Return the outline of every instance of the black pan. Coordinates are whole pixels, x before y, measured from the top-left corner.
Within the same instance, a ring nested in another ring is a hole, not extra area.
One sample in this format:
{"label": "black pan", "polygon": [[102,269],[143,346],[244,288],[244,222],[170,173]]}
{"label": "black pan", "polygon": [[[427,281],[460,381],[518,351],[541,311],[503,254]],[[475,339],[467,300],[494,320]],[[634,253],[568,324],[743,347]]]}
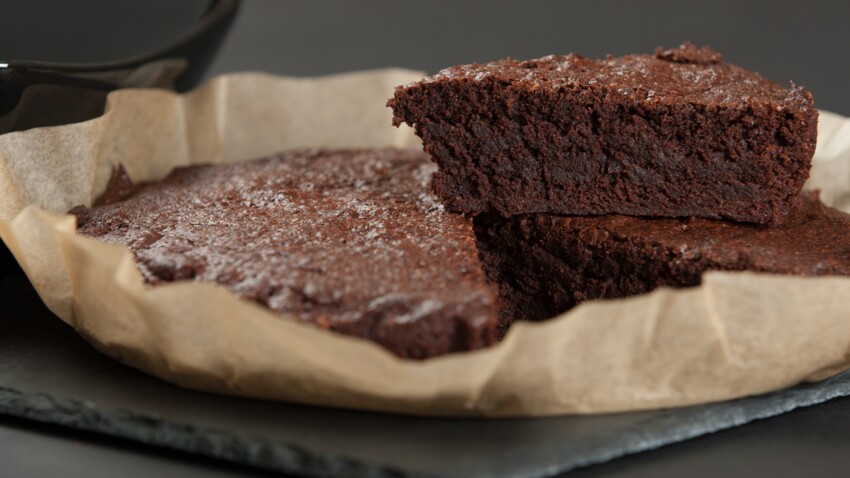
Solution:
{"label": "black pan", "polygon": [[[129,87],[153,87],[187,91],[200,82],[224,39],[238,11],[240,0],[209,0],[198,19],[176,40],[164,45],[154,47],[146,53],[118,59],[83,63],[48,61],[41,59],[10,59],[4,57],[0,48],[0,134],[42,127],[74,123],[94,118],[102,114],[107,94],[112,90]],[[20,271],[5,246],[0,243],[0,275]],[[22,4],[31,9],[29,17],[38,19],[40,15],[49,15],[50,2],[41,1]],[[51,31],[21,32],[20,42],[50,40]],[[94,29],[100,21],[109,21],[109,18],[91,18],[91,8],[78,12],[78,16],[86,16]],[[15,22],[15,18],[4,18],[4,23]],[[162,13],[167,16],[169,9],[166,3]],[[98,2],[87,2],[95,7]]]}

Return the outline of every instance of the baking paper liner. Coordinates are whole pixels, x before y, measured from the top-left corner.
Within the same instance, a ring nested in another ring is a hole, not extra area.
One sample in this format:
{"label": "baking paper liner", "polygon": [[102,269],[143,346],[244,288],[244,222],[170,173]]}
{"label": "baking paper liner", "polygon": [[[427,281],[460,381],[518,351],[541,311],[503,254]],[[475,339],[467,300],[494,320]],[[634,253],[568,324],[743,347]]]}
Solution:
{"label": "baking paper liner", "polygon": [[[181,386],[218,393],[329,406],[428,415],[533,416],[621,411],[687,405],[762,393],[829,376],[850,366],[850,277],[798,277],[744,273],[707,273],[701,286],[681,290],[663,289],[638,297],[587,303],[543,323],[515,323],[502,343],[485,350],[452,354],[422,361],[399,359],[373,343],[314,328],[241,300],[215,284],[181,282],[150,288],[144,285],[128,249],[75,235],[75,217],[62,213],[79,204],[90,204],[104,189],[114,167],[122,163],[135,181],[163,178],[174,166],[247,160],[298,147],[406,147],[420,144],[409,128],[391,128],[391,111],[384,106],[395,86],[420,79],[421,73],[402,70],[382,70],[300,80],[249,72],[218,77],[186,96],[160,90],[122,90],[110,94],[104,116],[77,124],[0,135],[0,234],[49,308],[100,351],[131,366]],[[850,120],[822,111],[815,164],[807,187],[821,188],[824,202],[850,212]]]}

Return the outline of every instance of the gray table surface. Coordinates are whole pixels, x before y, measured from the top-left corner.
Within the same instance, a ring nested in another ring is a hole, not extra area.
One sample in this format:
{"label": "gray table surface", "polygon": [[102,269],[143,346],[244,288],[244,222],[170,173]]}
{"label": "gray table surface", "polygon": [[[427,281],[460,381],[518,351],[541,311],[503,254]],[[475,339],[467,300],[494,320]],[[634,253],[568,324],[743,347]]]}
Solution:
{"label": "gray table surface", "polygon": [[[732,60],[784,83],[791,79],[811,89],[820,108],[850,115],[850,93],[845,82],[850,75],[850,57],[843,52],[850,43],[846,21],[850,16],[850,2],[746,2],[724,0],[696,5],[670,1],[628,2],[599,1],[585,2],[432,1],[428,2],[344,1],[303,2],[247,0],[230,38],[213,67],[213,73],[241,70],[260,70],[285,74],[308,75],[392,65],[433,71],[455,63],[489,60],[505,56],[524,58],[557,52],[577,51],[592,56],[652,50],[657,45],[673,45],[684,39],[712,45]],[[664,448],[573,472],[569,476],[654,476],[663,475],[714,476],[846,476],[850,461],[850,399],[843,398]],[[128,443],[0,417],[0,476],[222,476],[257,475],[256,471]]]}
{"label": "gray table surface", "polygon": [[[637,478],[663,476],[715,477],[720,476],[767,476],[779,478],[808,476],[845,477],[850,466],[850,398],[843,398],[783,415],[637,455],[628,456],[605,464],[579,469],[567,475],[574,478],[609,477]],[[262,472],[213,461],[172,453],[128,443],[65,431],[54,427],[36,426],[28,422],[0,418],[0,461],[3,465],[1,476],[20,477],[62,476],[73,477],[121,476],[125,478],[157,476],[265,476]]]}

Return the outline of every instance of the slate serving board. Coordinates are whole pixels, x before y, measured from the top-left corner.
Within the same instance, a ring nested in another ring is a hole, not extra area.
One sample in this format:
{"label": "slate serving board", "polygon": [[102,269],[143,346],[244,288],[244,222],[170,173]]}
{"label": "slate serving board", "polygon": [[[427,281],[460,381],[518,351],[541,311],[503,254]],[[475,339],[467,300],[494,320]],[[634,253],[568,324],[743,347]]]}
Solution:
{"label": "slate serving board", "polygon": [[359,476],[534,477],[550,476],[579,467],[654,448],[850,394],[850,372],[818,384],[804,385],[767,395],[716,404],[677,409],[596,416],[505,420],[421,418],[327,409],[217,396],[181,389],[137,372],[100,355],[44,308],[25,278],[15,274],[0,278],[0,304],[4,305],[0,321],[0,413],[102,434],[260,468],[307,476]]}

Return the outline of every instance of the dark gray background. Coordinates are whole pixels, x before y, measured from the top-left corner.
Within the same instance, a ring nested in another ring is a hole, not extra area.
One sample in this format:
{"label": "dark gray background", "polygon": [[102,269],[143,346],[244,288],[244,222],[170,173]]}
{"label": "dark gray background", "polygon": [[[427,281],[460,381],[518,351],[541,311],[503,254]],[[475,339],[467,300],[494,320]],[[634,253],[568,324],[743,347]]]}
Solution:
{"label": "dark gray background", "polygon": [[147,53],[170,44],[189,30],[208,7],[209,0],[0,0],[0,63],[12,60],[33,60],[55,62],[86,63],[124,59]]}
{"label": "dark gray background", "polygon": [[243,10],[213,69],[214,73],[242,70],[259,70],[292,75],[312,75],[386,66],[396,66],[435,71],[458,63],[483,62],[508,56],[521,59],[574,51],[590,57],[652,51],[657,46],[674,46],[685,40],[714,47],[729,61],[761,73],[784,85],[793,80],[812,91],[817,107],[850,116],[850,2],[845,0],[801,1],[765,1],[717,0],[700,2],[665,0],[637,1],[594,0],[578,1],[441,0],[417,1],[369,0],[326,0],[316,1],[246,0]]}
{"label": "dark gray background", "polygon": [[[812,2],[717,0],[700,4],[670,1],[616,1],[554,2],[460,1],[247,0],[212,73],[242,70],[263,70],[282,74],[309,75],[385,66],[400,66],[435,71],[445,66],[472,61],[485,61],[506,56],[529,58],[549,53],[577,51],[589,56],[651,51],[657,45],[674,45],[684,40],[713,45],[731,61],[760,72],[781,83],[792,79],[813,91],[818,107],[850,115],[850,21],[850,1]],[[617,476],[846,476],[850,399],[838,399],[828,403],[577,472],[576,477]],[[190,21],[198,5],[182,6],[190,0],[149,0],[141,10],[116,9],[119,20],[107,24],[88,10],[118,0],[40,0],[44,5],[74,5],[44,10],[44,14],[13,16],[10,9],[30,5],[36,0],[0,0],[0,58],[60,59],[39,56],[62,54],[71,61],[108,59],[110,55],[133,53],[164,43],[179,32],[175,22]],[[235,474],[255,476],[254,472],[141,447],[0,418],[0,476],[221,476]],[[153,7],[170,3],[168,21],[157,21]],[[68,21],[83,16],[93,19],[94,28]],[[31,27],[27,20],[44,25],[50,35]]]}
{"label": "dark gray background", "polygon": [[[521,1],[499,0],[243,0],[244,7],[211,73],[245,70],[259,70],[292,75],[312,75],[386,66],[408,67],[433,72],[458,63],[482,62],[510,56],[521,60],[553,53],[577,52],[592,57],[651,51],[657,46],[674,46],[685,40],[712,46],[732,62],[761,73],[784,85],[793,80],[812,91],[817,107],[850,116],[850,2],[843,0],[797,1],[779,0],[723,0],[703,1],[649,0]],[[147,52],[175,40],[203,11],[208,0],[1,0],[0,5],[0,62],[12,59],[81,62],[110,60]]]}

